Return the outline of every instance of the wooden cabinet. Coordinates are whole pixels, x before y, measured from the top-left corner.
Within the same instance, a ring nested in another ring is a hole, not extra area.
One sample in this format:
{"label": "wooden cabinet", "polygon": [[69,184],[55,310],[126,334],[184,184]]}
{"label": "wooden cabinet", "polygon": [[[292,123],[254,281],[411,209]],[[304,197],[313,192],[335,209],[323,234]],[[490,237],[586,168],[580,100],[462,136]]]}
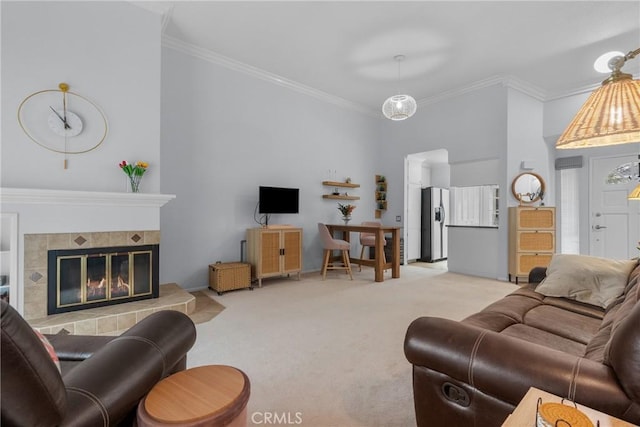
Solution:
{"label": "wooden cabinet", "polygon": [[360,198],[359,196],[345,195],[349,193],[341,194],[333,194],[339,192],[338,188],[350,188],[352,189],[361,187],[359,186],[361,185],[352,183],[331,181],[323,181],[321,185],[327,186],[334,187],[334,190],[332,194],[324,194],[323,198],[327,199],[348,200],[359,200]]}
{"label": "wooden cabinet", "polygon": [[527,277],[531,269],[535,267],[547,267],[555,250],[556,230],[555,208],[543,206],[539,207],[519,206],[520,207],[509,207],[509,282],[513,276],[518,284],[518,277]]}
{"label": "wooden cabinet", "polygon": [[252,276],[257,280],[261,288],[263,278],[296,273],[299,280],[302,267],[302,228],[270,226],[266,228],[252,228],[247,230],[247,251],[248,261],[252,267]]}

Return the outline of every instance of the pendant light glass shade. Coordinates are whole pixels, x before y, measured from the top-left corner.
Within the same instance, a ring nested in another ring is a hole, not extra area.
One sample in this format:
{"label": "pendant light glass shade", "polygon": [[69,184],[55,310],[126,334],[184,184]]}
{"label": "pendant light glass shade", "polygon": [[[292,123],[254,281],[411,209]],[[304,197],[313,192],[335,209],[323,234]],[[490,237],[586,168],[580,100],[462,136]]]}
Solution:
{"label": "pendant light glass shade", "polygon": [[408,95],[395,95],[390,97],[383,103],[382,110],[385,117],[392,120],[404,120],[414,115],[417,109],[417,104],[414,98]]}
{"label": "pendant light glass shade", "polygon": [[628,59],[635,57],[640,51],[639,49],[624,56],[613,58],[609,63],[612,70],[611,76],[603,82],[601,87],[592,93],[555,144],[557,149],[582,148],[640,142],[640,81],[632,79],[632,75],[623,73],[619,70]]}

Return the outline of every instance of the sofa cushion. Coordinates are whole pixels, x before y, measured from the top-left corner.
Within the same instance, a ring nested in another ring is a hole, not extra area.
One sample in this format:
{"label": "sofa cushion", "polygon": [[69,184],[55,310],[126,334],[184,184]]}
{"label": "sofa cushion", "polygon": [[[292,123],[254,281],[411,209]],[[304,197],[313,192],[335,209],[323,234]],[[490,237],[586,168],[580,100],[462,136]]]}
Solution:
{"label": "sofa cushion", "polygon": [[39,331],[34,329],[34,332],[40,340],[43,346],[47,352],[59,372],[61,372],[61,367],[59,359],[53,346],[45,336]]}
{"label": "sofa cushion", "polygon": [[623,318],[620,322],[614,322],[610,340],[607,345],[605,351],[605,363],[612,367],[619,382],[627,395],[636,402],[640,400],[640,383],[638,380],[638,372],[640,372],[640,335],[637,331],[640,323],[640,304],[635,304],[628,315]]}
{"label": "sofa cushion", "polygon": [[587,345],[598,331],[601,324],[601,319],[596,318],[579,314],[557,307],[545,304],[535,308],[526,313],[525,318],[523,323],[527,325],[582,344]]}
{"label": "sofa cushion", "polygon": [[637,264],[637,260],[613,260],[582,255],[554,254],[547,270],[547,276],[537,288],[536,291],[546,296],[563,297],[605,308],[619,297],[624,291],[629,282],[629,275]]}
{"label": "sofa cushion", "polygon": [[577,356],[583,356],[586,346],[583,344],[573,340],[562,337],[551,332],[548,332],[534,327],[522,324],[514,324],[500,333],[503,335],[509,336],[547,347],[559,351],[571,354]]}

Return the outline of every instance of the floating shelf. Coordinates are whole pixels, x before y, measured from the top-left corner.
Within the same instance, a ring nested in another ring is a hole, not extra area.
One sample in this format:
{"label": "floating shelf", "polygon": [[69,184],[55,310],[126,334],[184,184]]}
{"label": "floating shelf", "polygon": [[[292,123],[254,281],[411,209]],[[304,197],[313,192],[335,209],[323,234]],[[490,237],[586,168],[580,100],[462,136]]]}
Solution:
{"label": "floating shelf", "polygon": [[350,196],[326,194],[322,196],[324,197],[322,198],[328,199],[347,200],[358,200],[361,198],[358,196]]}
{"label": "floating shelf", "polygon": [[326,186],[340,187],[353,188],[359,188],[361,184],[348,183],[344,182],[324,181],[321,183]]}

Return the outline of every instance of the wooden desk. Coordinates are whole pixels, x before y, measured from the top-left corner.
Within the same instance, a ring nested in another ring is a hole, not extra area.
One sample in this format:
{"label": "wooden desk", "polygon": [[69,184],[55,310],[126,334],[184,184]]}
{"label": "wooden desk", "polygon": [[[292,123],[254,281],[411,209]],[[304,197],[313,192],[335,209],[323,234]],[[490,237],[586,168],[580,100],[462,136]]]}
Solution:
{"label": "wooden desk", "polygon": [[[542,403],[561,403],[562,399],[556,395],[531,387],[513,412],[502,425],[502,427],[511,427],[536,426],[536,411],[538,398],[542,398]],[[577,408],[586,415],[592,421],[595,427],[597,421],[600,421],[600,427],[634,427],[634,425],[590,408],[577,404]],[[571,405],[571,403],[565,400],[565,404]]]}
{"label": "wooden desk", "polygon": [[[378,227],[372,226],[333,224],[327,224],[327,227],[332,235],[336,232],[342,232],[342,239],[349,242],[351,232],[359,233],[364,232],[375,234],[375,260],[355,258],[350,257],[350,263],[372,266],[375,268],[375,282],[384,282],[384,272],[385,268],[392,268],[392,278],[400,278],[400,227],[394,226],[384,226]],[[386,233],[390,233],[393,250],[391,260],[387,260],[386,264],[383,263],[384,246],[383,241]]]}

